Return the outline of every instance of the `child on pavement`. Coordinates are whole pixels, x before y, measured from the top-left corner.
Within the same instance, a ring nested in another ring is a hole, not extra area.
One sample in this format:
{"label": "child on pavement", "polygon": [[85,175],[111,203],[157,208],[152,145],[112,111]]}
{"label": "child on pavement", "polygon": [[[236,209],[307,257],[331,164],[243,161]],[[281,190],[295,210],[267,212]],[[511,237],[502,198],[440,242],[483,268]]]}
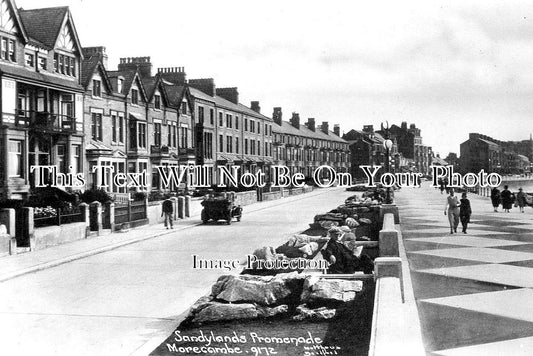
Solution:
{"label": "child on pavement", "polygon": [[462,199],[460,201],[460,214],[459,212],[461,222],[462,224],[462,231],[465,235],[467,232],[467,228],[470,221],[471,214],[472,214],[470,202],[468,198],[467,197],[467,193],[463,191],[462,195]]}

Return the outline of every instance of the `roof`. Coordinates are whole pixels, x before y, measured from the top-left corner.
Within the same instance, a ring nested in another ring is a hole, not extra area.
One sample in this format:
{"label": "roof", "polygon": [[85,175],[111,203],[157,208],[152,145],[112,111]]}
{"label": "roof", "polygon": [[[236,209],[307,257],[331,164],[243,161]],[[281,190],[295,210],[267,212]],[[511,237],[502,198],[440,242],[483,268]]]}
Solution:
{"label": "roof", "polygon": [[272,118],[263,115],[242,104],[236,104],[221,97],[216,95],[215,96],[211,96],[193,87],[189,86],[189,89],[192,96],[196,98],[212,102],[218,107],[224,108],[238,112],[250,116],[262,119],[268,121],[273,121]]}
{"label": "roof", "polygon": [[497,144],[488,140],[482,139],[483,138],[478,138],[478,140],[485,143],[494,148],[499,149],[501,148],[500,145]]}
{"label": "roof", "polygon": [[79,39],[70,14],[69,8],[65,6],[60,7],[56,7],[27,10],[19,9],[19,13],[23,26],[31,44],[48,49],[54,49],[57,40],[64,23],[69,20],[73,39],[81,57],[83,56]]}
{"label": "roof", "polygon": [[99,56],[92,56],[88,58],[86,58],[82,61],[81,68],[81,83],[86,89],[93,75],[100,60]]}
{"label": "roof", "polygon": [[170,104],[174,106],[178,106],[181,104],[183,93],[186,87],[185,86],[175,85],[171,85],[165,84],[165,88],[168,95],[169,100]]}
{"label": "roof", "polygon": [[79,91],[83,91],[82,86],[76,81],[71,80],[55,76],[49,75],[45,72],[40,72],[32,71],[22,67],[11,66],[0,64],[0,71],[1,73],[13,76],[19,79],[21,78],[32,82],[34,81],[39,82],[41,86],[43,82],[52,87],[67,88],[73,90]]}
{"label": "roof", "polygon": [[449,165],[447,164],[449,163],[445,160],[439,157],[433,157],[432,160],[432,164],[437,164],[443,166]]}
{"label": "roof", "polygon": [[144,98],[146,99],[146,93],[142,79],[141,81],[137,70],[125,70],[121,71],[117,70],[118,71],[107,71],[108,78],[115,78],[121,76],[124,78],[123,88],[123,92],[128,96],[132,85],[136,77],[139,79],[140,86],[140,90]]}
{"label": "roof", "polygon": [[331,131],[329,131],[329,134],[326,134],[319,128],[315,131],[310,130],[306,125],[300,125],[300,128],[298,129],[288,122],[283,121],[281,126],[276,123],[274,123],[272,130],[275,132],[289,134],[299,136],[303,136],[309,138],[339,142],[344,143],[349,143]]}

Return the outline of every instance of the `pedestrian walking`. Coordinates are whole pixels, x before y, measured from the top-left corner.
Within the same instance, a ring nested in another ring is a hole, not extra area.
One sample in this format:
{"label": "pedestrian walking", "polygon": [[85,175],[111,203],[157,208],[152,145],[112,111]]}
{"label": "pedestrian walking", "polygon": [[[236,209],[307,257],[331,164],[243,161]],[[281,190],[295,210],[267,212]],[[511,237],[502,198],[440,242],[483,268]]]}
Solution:
{"label": "pedestrian walking", "polygon": [[460,203],[458,199],[454,194],[454,189],[450,187],[444,212],[444,215],[448,215],[448,218],[450,226],[450,233],[453,234],[454,232],[457,233],[457,228],[460,219],[459,214],[460,213],[459,209]]}
{"label": "pedestrian walking", "polygon": [[494,187],[491,192],[491,200],[494,210],[494,212],[498,212],[498,208],[501,203],[501,197],[500,190],[496,187]]}
{"label": "pedestrian walking", "polygon": [[467,235],[467,229],[469,221],[470,223],[470,219],[472,212],[470,202],[468,198],[467,197],[467,193],[463,191],[462,196],[462,197],[460,201],[460,213],[459,213],[462,226],[462,232]]}
{"label": "pedestrian walking", "polygon": [[516,196],[516,204],[519,208],[521,213],[524,213],[524,208],[527,204],[526,195],[526,193],[524,193],[522,188],[520,186],[519,191]]}
{"label": "pedestrian walking", "polygon": [[168,230],[169,228],[173,229],[173,204],[172,200],[168,199],[167,199],[163,201],[162,206],[162,212],[161,216],[163,217],[164,215],[164,225]]}
{"label": "pedestrian walking", "polygon": [[513,194],[508,190],[508,186],[506,185],[505,184],[504,189],[501,193],[501,198],[503,210],[508,213],[509,213],[512,208],[513,202]]}

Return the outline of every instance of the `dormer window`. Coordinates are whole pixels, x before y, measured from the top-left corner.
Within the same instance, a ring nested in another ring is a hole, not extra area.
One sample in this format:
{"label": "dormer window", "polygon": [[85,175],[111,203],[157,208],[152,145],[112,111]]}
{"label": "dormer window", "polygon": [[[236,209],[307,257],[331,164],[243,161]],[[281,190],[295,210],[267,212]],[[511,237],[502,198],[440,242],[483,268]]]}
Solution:
{"label": "dormer window", "polygon": [[25,62],[26,66],[30,67],[34,67],[35,65],[35,57],[34,55],[29,53],[25,53]]}
{"label": "dormer window", "polygon": [[101,81],[99,80],[93,80],[92,91],[92,95],[95,97],[101,97]]}
{"label": "dormer window", "polygon": [[188,114],[187,113],[187,102],[183,101],[181,104],[181,113],[184,115]]}
{"label": "dormer window", "polygon": [[47,59],[44,57],[39,57],[38,62],[39,67],[40,69],[45,70],[47,69]]}
{"label": "dormer window", "polygon": [[138,105],[138,90],[136,89],[131,89],[131,103],[135,105]]}
{"label": "dormer window", "polygon": [[124,80],[122,78],[118,78],[117,83],[117,89],[118,93],[122,93],[123,89],[123,82]]}
{"label": "dormer window", "polygon": [[72,76],[76,76],[76,59],[73,57],[68,56],[56,53],[54,55],[54,70],[58,73],[67,75]]}
{"label": "dormer window", "polygon": [[155,95],[154,98],[154,105],[155,109],[161,109],[161,99],[160,95]]}

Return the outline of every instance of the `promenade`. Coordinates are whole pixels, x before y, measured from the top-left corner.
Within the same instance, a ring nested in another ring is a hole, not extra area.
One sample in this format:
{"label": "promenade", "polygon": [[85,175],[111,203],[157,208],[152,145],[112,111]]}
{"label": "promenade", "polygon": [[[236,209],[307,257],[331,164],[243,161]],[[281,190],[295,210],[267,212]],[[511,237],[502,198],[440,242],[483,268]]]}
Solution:
{"label": "promenade", "polygon": [[409,264],[412,282],[419,315],[425,349],[428,355],[447,355],[451,356],[466,355],[533,355],[533,250],[533,209],[527,207],[525,213],[520,213],[517,207],[509,213],[494,212],[489,199],[469,193],[473,214],[467,235],[461,233],[461,224],[458,229],[459,233],[450,235],[447,217],[444,213],[446,195],[426,184],[421,188],[405,188],[396,193],[396,201],[400,211],[402,239]]}

